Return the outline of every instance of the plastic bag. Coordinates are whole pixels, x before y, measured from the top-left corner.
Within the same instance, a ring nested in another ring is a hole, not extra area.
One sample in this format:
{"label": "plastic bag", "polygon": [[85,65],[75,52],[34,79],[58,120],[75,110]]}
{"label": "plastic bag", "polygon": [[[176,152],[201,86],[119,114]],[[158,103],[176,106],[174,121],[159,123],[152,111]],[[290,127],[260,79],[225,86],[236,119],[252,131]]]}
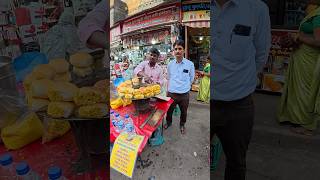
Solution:
{"label": "plastic bag", "polygon": [[164,142],[164,137],[162,135],[162,126],[159,126],[153,134],[153,137],[148,140],[150,141],[148,141],[151,147],[152,146],[158,146],[163,144]]}
{"label": "plastic bag", "polygon": [[1,137],[6,148],[14,150],[21,148],[26,145],[42,137],[44,130],[42,123],[37,115],[33,112],[29,112],[20,117],[15,124],[2,128]]}
{"label": "plastic bag", "polygon": [[175,116],[179,116],[181,113],[179,106],[177,105],[174,110],[173,115]]}
{"label": "plastic bag", "polygon": [[84,46],[81,42],[79,36],[78,38],[77,28],[74,23],[74,17],[72,13],[70,12],[64,11],[61,15],[59,19],[59,22],[47,31],[44,36],[43,40],[40,41],[40,46],[41,52],[46,54],[49,60],[55,58],[66,58],[67,54],[72,54],[78,51],[79,49],[84,48]]}
{"label": "plastic bag", "polygon": [[59,120],[53,119],[45,119],[44,122],[44,133],[42,137],[42,142],[43,144],[51,141],[56,138],[60,137],[67,133],[70,129],[70,125],[68,121]]}
{"label": "plastic bag", "polygon": [[37,52],[26,52],[28,53],[23,53],[22,55],[18,57],[13,60],[13,65],[16,77],[16,81],[19,82],[23,81],[26,76],[32,72],[33,68],[40,64],[48,64],[49,61],[48,60],[45,54],[44,54]]}
{"label": "plastic bag", "polygon": [[220,140],[216,137],[218,136],[215,136],[212,145],[211,143],[210,154],[210,168],[211,172],[215,171],[218,165],[219,160],[223,151],[223,150]]}
{"label": "plastic bag", "polygon": [[8,115],[13,114],[17,116],[15,117],[18,117],[26,112],[27,112],[28,109],[23,97],[19,96],[20,95],[16,92],[7,90],[0,89],[0,124],[1,124],[3,119],[5,119]]}
{"label": "plastic bag", "polygon": [[[20,97],[16,92],[7,90],[0,89],[0,132],[1,134],[1,130],[6,127],[15,123],[19,116],[27,112],[27,106],[24,101],[24,98]],[[1,143],[1,138],[0,141]]]}

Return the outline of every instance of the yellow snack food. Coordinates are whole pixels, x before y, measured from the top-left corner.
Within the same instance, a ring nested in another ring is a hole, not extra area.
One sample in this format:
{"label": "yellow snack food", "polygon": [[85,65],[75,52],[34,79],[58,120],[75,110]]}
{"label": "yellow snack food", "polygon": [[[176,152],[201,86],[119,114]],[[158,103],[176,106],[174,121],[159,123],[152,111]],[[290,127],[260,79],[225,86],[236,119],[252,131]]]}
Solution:
{"label": "yellow snack food", "polygon": [[28,101],[28,106],[30,110],[36,112],[42,110],[46,110],[47,107],[50,102],[50,101],[46,99],[34,98],[30,98]]}
{"label": "yellow snack food", "polygon": [[69,71],[69,64],[65,59],[61,58],[58,58],[50,60],[49,64],[50,66],[56,73],[61,74],[65,73]]}
{"label": "yellow snack food", "polygon": [[31,85],[31,93],[33,97],[39,98],[43,98],[47,99],[48,97],[48,91],[53,85],[53,81],[46,79],[42,79],[40,80],[34,80]]}
{"label": "yellow snack food", "polygon": [[55,82],[54,85],[49,88],[48,92],[48,96],[51,102],[52,101],[73,101],[74,98],[77,94],[79,90],[79,88],[73,84],[68,82]]}
{"label": "yellow snack food", "polygon": [[127,99],[132,99],[133,95],[131,94],[125,94],[124,98],[125,97]]}
{"label": "yellow snack food", "polygon": [[32,73],[36,80],[37,79],[53,79],[53,78],[55,74],[55,72],[53,68],[48,64],[41,64],[39,65],[34,68]]}
{"label": "yellow snack food", "polygon": [[109,113],[107,104],[97,103],[99,104],[88,105],[79,107],[78,112],[78,116],[81,118],[100,118],[104,117]]}
{"label": "yellow snack food", "polygon": [[131,99],[126,98],[123,98],[122,101],[122,103],[124,107],[129,105],[132,104],[132,99],[130,98]]}
{"label": "yellow snack food", "polygon": [[48,106],[47,113],[49,115],[54,118],[67,118],[71,116],[73,114],[75,106],[74,103],[68,102],[50,102]]}
{"label": "yellow snack food", "polygon": [[59,81],[70,82],[72,80],[71,73],[69,72],[65,72],[67,73],[57,74],[54,76],[54,81]]}
{"label": "yellow snack food", "polygon": [[118,91],[120,93],[127,93],[127,87],[120,87]]}
{"label": "yellow snack food", "polygon": [[144,95],[142,94],[141,94],[134,95],[134,98],[137,99],[143,99],[144,97]]}
{"label": "yellow snack food", "polygon": [[134,91],[133,95],[142,95],[143,94],[141,90],[139,89],[134,89]]}
{"label": "yellow snack food", "polygon": [[125,85],[129,87],[132,86],[132,81],[131,80],[127,80],[123,83],[125,83]]}
{"label": "yellow snack food", "polygon": [[153,93],[156,95],[160,94],[161,92],[161,90],[157,90]]}
{"label": "yellow snack food", "polygon": [[122,99],[120,98],[118,98],[110,102],[110,105],[112,109],[116,109],[122,106],[123,104]]}
{"label": "yellow snack food", "polygon": [[71,128],[69,123],[68,121],[52,119],[47,119],[49,120],[45,120],[44,125],[45,123],[44,129],[45,129],[44,133],[42,137],[42,142],[43,144],[51,141],[56,138],[60,137],[67,133],[70,129]]}
{"label": "yellow snack food", "polygon": [[94,60],[92,56],[89,54],[85,52],[79,52],[70,56],[70,62],[73,66],[82,68],[91,66],[93,64],[93,60]]}
{"label": "yellow snack food", "polygon": [[28,113],[20,118],[22,118],[23,119],[17,121],[13,124],[2,129],[1,133],[1,137],[3,141],[6,148],[8,149],[15,150],[21,148],[26,145],[42,137],[44,130],[42,123],[36,114],[32,112],[33,113]]}
{"label": "yellow snack food", "polygon": [[152,87],[152,91],[154,91],[161,90],[161,86],[159,85],[153,85]]}
{"label": "yellow snack food", "polygon": [[107,95],[104,93],[103,93],[97,89],[96,89],[92,87],[82,87],[74,98],[74,102],[79,106],[84,105],[88,105],[92,104],[101,103],[107,102]]}

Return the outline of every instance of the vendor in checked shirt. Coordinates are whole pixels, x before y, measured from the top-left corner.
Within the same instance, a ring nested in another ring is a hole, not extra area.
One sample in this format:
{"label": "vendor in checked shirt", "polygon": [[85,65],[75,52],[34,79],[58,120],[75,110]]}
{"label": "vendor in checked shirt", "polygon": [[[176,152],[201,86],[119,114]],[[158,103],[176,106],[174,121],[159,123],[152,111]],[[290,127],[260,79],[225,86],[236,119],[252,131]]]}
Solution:
{"label": "vendor in checked shirt", "polygon": [[139,77],[143,77],[146,83],[153,84],[151,83],[156,83],[162,85],[164,81],[163,71],[161,67],[158,63],[160,52],[155,48],[151,48],[149,51],[148,55],[147,53],[146,61],[141,62],[134,70],[134,75],[138,76]]}

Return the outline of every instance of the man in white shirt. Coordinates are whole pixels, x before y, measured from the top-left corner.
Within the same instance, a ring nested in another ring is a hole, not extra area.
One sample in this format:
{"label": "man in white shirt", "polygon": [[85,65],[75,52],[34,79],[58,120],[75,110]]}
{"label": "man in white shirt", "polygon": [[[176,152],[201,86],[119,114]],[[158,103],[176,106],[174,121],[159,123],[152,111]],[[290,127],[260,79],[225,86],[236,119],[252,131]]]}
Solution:
{"label": "man in white shirt", "polygon": [[271,37],[270,20],[268,8],[261,0],[213,0],[211,4],[211,41],[212,68],[211,71],[211,100],[210,104],[211,120],[211,140],[213,135],[217,135],[221,142],[226,158],[225,180],[245,180],[246,174],[246,154],[251,137],[254,117],[254,106],[251,94],[255,91],[256,85],[257,75],[262,69],[267,59],[271,42]]}

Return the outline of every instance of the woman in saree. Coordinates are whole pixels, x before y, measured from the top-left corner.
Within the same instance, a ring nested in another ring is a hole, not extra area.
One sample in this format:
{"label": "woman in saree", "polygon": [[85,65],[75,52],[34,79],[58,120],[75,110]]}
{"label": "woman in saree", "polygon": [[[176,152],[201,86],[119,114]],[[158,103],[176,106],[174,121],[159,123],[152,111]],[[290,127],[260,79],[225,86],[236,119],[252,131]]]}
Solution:
{"label": "woman in saree", "polygon": [[197,100],[202,101],[208,103],[210,102],[210,57],[207,57],[207,58],[203,72],[203,77],[200,82],[199,91],[197,96]]}
{"label": "woman in saree", "polygon": [[312,135],[313,131],[317,128],[317,124],[320,117],[320,61],[319,57],[320,53],[320,0],[310,0],[306,12],[306,16],[301,22],[298,35],[296,39],[292,40],[292,44],[295,49],[291,56],[286,76],[286,79],[283,92],[280,103],[280,106],[277,117],[280,122],[289,122],[293,124],[293,132],[305,135]]}

